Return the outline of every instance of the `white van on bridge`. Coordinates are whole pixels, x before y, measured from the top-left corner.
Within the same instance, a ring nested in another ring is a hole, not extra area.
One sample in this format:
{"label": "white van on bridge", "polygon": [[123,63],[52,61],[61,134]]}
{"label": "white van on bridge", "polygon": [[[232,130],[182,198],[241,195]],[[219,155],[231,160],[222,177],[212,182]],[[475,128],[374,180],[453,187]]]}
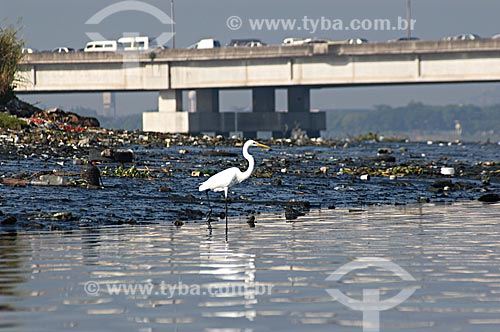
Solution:
{"label": "white van on bridge", "polygon": [[116,41],[112,40],[106,40],[104,41],[92,41],[87,43],[85,49],[84,47],[84,52],[116,52],[118,48],[117,43]]}

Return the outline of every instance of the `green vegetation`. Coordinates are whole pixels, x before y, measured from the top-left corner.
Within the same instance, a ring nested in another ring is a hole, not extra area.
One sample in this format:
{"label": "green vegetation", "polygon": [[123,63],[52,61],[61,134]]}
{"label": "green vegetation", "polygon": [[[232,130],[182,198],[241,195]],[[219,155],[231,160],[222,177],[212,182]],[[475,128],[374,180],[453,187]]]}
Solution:
{"label": "green vegetation", "polygon": [[150,175],[149,171],[136,169],[134,165],[129,168],[127,168],[122,165],[120,165],[114,168],[113,168],[106,166],[105,167],[101,173],[102,176],[118,177],[141,178],[146,178],[150,177]]}
{"label": "green vegetation", "polygon": [[353,136],[365,133],[386,133],[420,131],[454,131],[457,120],[460,124],[464,135],[482,132],[500,133],[500,105],[494,105],[482,107],[471,105],[454,105],[436,106],[413,102],[405,106],[399,107],[392,107],[385,105],[376,106],[374,110],[365,110],[355,111],[351,110],[333,111],[329,114],[329,128],[341,136]]}
{"label": "green vegetation", "polygon": [[23,56],[22,51],[24,43],[22,40],[18,39],[18,31],[12,25],[5,28],[0,27],[0,103],[5,103],[11,100],[13,96],[13,86],[17,80],[16,75],[18,66]]}
{"label": "green vegetation", "polygon": [[17,130],[27,126],[26,122],[21,120],[16,117],[9,114],[5,112],[0,112],[0,128],[14,129]]}

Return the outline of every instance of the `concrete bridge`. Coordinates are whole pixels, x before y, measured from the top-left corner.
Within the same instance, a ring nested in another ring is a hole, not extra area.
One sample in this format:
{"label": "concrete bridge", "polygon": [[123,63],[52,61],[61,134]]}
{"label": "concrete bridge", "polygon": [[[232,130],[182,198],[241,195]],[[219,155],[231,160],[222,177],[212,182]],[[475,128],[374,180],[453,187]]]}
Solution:
{"label": "concrete bridge", "polygon": [[[310,89],[340,86],[473,82],[500,81],[500,40],[481,39],[473,41],[424,41],[369,43],[358,45],[335,45],[317,44],[302,46],[274,46],[251,48],[224,48],[199,50],[177,49],[136,53],[36,53],[27,55],[20,69],[22,81],[16,88],[17,93],[90,92],[129,91],[159,91],[158,112],[143,113],[143,129],[149,131],[172,132],[219,132],[242,131],[251,137],[258,131],[280,132],[297,124],[311,134],[316,135],[325,128],[325,113],[310,113]],[[219,89],[252,89],[253,113],[219,113]],[[288,112],[275,112],[275,92],[277,88],[288,89]],[[182,94],[185,90],[196,90],[196,113],[183,112]]]}

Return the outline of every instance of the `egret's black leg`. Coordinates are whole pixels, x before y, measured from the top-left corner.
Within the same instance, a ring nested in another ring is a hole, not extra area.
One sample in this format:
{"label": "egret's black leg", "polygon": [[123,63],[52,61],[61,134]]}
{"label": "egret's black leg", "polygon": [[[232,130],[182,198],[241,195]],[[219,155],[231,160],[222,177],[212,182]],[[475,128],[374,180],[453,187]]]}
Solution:
{"label": "egret's black leg", "polygon": [[226,225],[226,235],[227,237],[228,229],[228,212],[227,197],[225,199],[225,209]]}
{"label": "egret's black leg", "polygon": [[210,219],[212,214],[212,210],[210,202],[208,190],[206,190],[206,195],[209,208],[209,212],[207,217],[206,222],[208,226],[209,230],[212,230],[211,223]]}

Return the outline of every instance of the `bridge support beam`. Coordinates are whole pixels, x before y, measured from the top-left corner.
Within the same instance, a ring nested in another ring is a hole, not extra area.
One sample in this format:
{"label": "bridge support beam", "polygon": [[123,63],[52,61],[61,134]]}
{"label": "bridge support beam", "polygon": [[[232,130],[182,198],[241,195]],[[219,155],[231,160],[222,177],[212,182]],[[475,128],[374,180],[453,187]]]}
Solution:
{"label": "bridge support beam", "polygon": [[219,89],[214,89],[208,88],[210,89],[196,89],[196,111],[202,113],[219,113]]}
{"label": "bridge support beam", "polygon": [[182,90],[161,90],[159,94],[158,104],[158,108],[159,112],[178,112],[182,111]]}
{"label": "bridge support beam", "polygon": [[116,96],[114,92],[103,92],[102,97],[103,95],[103,110],[102,115],[109,117],[116,118]]}
{"label": "bridge support beam", "polygon": [[252,111],[257,113],[264,112],[264,113],[269,112],[275,112],[275,89],[272,87],[257,87],[252,89]]}
{"label": "bridge support beam", "polygon": [[310,89],[306,87],[298,86],[288,87],[287,97],[288,101],[288,113],[306,112],[310,112]]}

